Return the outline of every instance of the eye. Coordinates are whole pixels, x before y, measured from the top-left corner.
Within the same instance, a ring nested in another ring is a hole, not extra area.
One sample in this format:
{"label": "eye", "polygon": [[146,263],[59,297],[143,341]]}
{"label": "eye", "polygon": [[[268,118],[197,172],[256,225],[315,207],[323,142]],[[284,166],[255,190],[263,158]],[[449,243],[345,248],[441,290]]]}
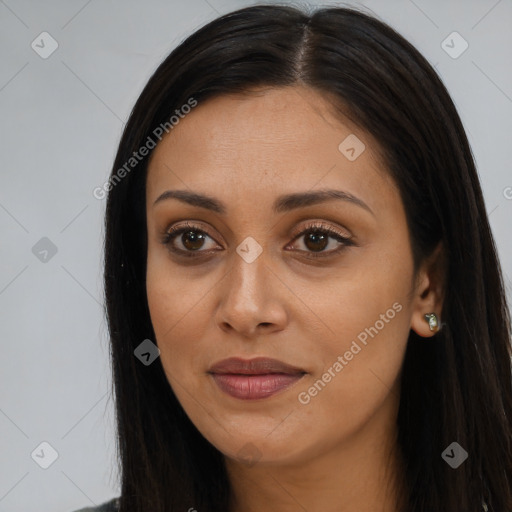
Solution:
{"label": "eye", "polygon": [[[196,257],[198,252],[210,252],[208,251],[199,251],[204,245],[206,239],[211,237],[197,225],[186,223],[187,224],[177,227],[171,227],[168,232],[165,233],[162,239],[162,243],[167,246],[171,252],[188,257]],[[175,247],[175,241],[181,234],[181,237],[177,240],[183,248]]]}
{"label": "eye", "polygon": [[[303,244],[307,249],[301,251],[307,253],[307,257],[327,257],[338,253],[343,250],[348,246],[355,245],[350,236],[347,236],[331,227],[320,222],[310,224],[298,234],[297,234],[293,240],[304,239]],[[338,243],[338,247],[327,251],[324,250],[330,245],[330,239],[334,239]]]}

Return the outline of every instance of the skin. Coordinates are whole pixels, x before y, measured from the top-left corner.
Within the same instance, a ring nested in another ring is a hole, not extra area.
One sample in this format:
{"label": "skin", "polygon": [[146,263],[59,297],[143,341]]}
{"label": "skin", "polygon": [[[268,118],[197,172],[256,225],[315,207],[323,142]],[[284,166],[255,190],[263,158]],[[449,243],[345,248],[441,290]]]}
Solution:
{"label": "skin", "polygon": [[[335,113],[331,105],[318,92],[301,86],[259,89],[252,94],[222,96],[197,105],[156,147],[149,163],[146,192],[148,239],[147,296],[161,361],[173,391],[196,428],[226,457],[226,467],[233,487],[231,512],[318,510],[325,511],[396,511],[396,484],[403,472],[395,441],[401,369],[410,329],[424,337],[433,336],[423,314],[442,311],[442,288],[438,272],[439,250],[415,274],[404,208],[397,188],[381,162],[377,142],[367,133]],[[232,355],[248,359],[259,356],[275,358],[306,370],[306,375],[293,386],[269,398],[255,401],[238,400],[223,393],[206,372],[212,364]],[[337,360],[349,350],[353,341],[398,302],[401,308],[367,343],[337,374],[305,405],[298,400],[299,393],[308,391]],[[366,203],[373,213],[349,201],[332,200],[280,213],[272,212],[273,201],[282,194],[334,188],[348,192]],[[225,215],[173,199],[153,203],[162,192],[180,189],[211,195],[226,204]],[[312,221],[319,221],[351,238],[353,244],[334,254],[342,243],[330,237],[324,246],[307,243],[307,234],[296,237]],[[201,244],[180,233],[170,245],[188,252],[204,251],[195,259],[173,255],[161,239],[171,226],[181,227],[187,222],[197,225],[206,237]],[[352,162],[337,147],[349,134],[355,134],[367,148]],[[261,246],[262,253],[249,264],[235,250],[249,235]],[[314,259],[315,252],[332,255]]]}

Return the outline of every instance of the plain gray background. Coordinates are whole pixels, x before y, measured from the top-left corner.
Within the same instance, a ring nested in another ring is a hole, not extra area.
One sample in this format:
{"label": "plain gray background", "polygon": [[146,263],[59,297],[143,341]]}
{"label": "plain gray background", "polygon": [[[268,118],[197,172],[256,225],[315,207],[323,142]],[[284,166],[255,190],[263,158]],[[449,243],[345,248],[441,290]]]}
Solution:
{"label": "plain gray background", "polygon": [[[0,0],[0,107],[1,111],[0,264],[0,333],[2,342],[0,404],[0,511],[66,512],[100,503],[119,494],[114,455],[115,447],[106,326],[103,315],[102,262],[103,220],[105,201],[94,198],[92,191],[107,180],[121,131],[135,100],[154,69],[185,36],[216,16],[257,2],[227,0],[119,1],[82,0],[46,1]],[[511,141],[512,127],[512,2],[508,0],[460,0],[456,1],[398,0],[358,2],[321,2],[325,5],[365,6],[411,41],[435,67],[452,95],[470,139],[484,191],[487,209],[510,291],[512,271],[512,244],[510,236],[512,209]],[[49,443],[59,456],[46,470],[39,465],[51,462],[52,450],[41,442]],[[47,56],[54,43],[59,47]]]}

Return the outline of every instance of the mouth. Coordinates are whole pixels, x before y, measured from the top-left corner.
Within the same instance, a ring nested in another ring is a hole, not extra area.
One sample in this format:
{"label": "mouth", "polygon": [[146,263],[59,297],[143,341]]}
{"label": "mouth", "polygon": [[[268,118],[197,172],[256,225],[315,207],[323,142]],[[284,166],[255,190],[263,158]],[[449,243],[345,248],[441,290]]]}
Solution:
{"label": "mouth", "polygon": [[289,365],[279,360],[261,357],[249,360],[238,358],[231,358],[223,360],[213,365],[208,371],[219,389],[233,398],[244,400],[255,400],[267,398],[287,389],[302,378],[307,372],[300,368]]}

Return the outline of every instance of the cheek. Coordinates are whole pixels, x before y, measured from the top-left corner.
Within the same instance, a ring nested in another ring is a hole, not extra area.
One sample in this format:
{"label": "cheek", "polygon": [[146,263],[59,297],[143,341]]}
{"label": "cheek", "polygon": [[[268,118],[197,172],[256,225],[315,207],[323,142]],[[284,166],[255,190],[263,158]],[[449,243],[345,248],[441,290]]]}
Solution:
{"label": "cheek", "polygon": [[308,298],[307,302],[323,321],[324,340],[321,344],[329,354],[342,354],[349,349],[353,340],[357,340],[362,347],[370,348],[370,340],[375,340],[371,347],[373,351],[385,351],[396,344],[403,344],[403,338],[407,338],[410,322],[410,295],[413,267],[407,244],[407,239],[375,244],[371,247],[366,247],[347,260],[347,264],[332,272],[321,286],[312,287],[310,282],[304,282],[299,294]]}
{"label": "cheek", "polygon": [[188,276],[186,271],[177,269],[176,265],[171,264],[166,256],[159,253],[152,255],[150,250],[148,257],[146,284],[147,297],[151,320],[156,338],[155,342],[160,350],[160,360],[169,379],[173,377],[184,384],[196,373],[200,372],[198,356],[205,350],[201,344],[205,338],[202,334],[212,320],[206,311],[208,291],[215,283],[209,284],[203,279],[198,278],[194,279]]}
{"label": "cheek", "polygon": [[317,439],[325,438],[335,442],[346,438],[360,429],[373,417],[387,399],[399,395],[398,379],[406,348],[409,331],[409,306],[400,294],[387,293],[374,293],[373,298],[352,296],[345,310],[336,307],[337,314],[332,310],[333,329],[336,336],[323,339],[319,337],[315,346],[314,357],[320,363],[317,369],[297,391],[295,395],[298,411],[298,417],[314,419],[308,429],[309,435]]}
{"label": "cheek", "polygon": [[334,403],[344,408],[353,409],[354,414],[363,414],[376,406],[393,385],[399,374],[405,351],[410,330],[411,304],[409,295],[412,278],[412,264],[406,244],[403,251],[394,249],[391,243],[388,249],[381,245],[379,251],[368,251],[358,265],[350,268],[350,272],[333,278],[324,290],[323,299],[324,305],[320,310],[322,319],[326,327],[323,331],[324,336],[317,336],[311,349],[318,361],[317,371],[309,383],[323,380],[313,389],[301,389],[306,392],[305,400],[316,401],[319,408]]}

